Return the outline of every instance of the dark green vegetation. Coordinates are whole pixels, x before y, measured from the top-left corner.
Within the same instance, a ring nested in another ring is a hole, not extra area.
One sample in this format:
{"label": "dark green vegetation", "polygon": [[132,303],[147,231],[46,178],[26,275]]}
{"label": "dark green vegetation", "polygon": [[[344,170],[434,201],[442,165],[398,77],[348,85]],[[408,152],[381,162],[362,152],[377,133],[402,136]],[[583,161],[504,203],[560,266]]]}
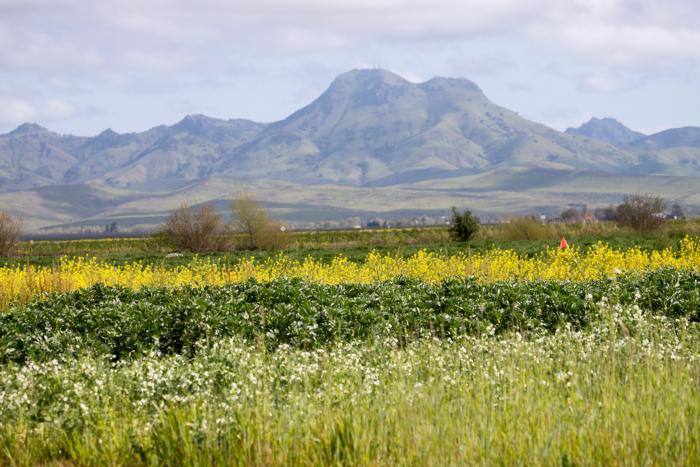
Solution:
{"label": "dark green vegetation", "polygon": [[452,213],[451,224],[449,228],[450,236],[453,240],[464,242],[469,240],[475,236],[479,229],[479,219],[468,210],[461,213],[453,206]]}
{"label": "dark green vegetation", "polygon": [[453,280],[437,285],[399,279],[389,283],[327,286],[294,280],[265,283],[250,282],[222,287],[130,290],[97,286],[71,293],[52,295],[41,301],[11,309],[0,316],[0,361],[6,363],[74,357],[87,354],[118,361],[150,353],[193,355],[197,349],[222,339],[234,337],[272,349],[284,344],[301,349],[310,349],[349,341],[393,338],[405,342],[428,336],[443,338],[482,334],[490,329],[495,333],[545,331],[553,332],[565,326],[584,331],[599,317],[600,301],[614,305],[636,305],[671,319],[684,318],[694,322],[700,321],[700,273],[660,270],[643,274],[587,283],[513,282],[484,285],[473,279]]}

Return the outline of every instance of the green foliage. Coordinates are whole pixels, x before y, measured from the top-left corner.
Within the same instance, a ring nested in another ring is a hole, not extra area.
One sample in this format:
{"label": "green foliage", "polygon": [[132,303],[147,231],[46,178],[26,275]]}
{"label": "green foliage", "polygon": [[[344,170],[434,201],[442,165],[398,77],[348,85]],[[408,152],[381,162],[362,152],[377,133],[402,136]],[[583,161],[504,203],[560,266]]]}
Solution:
{"label": "green foliage", "polygon": [[0,362],[38,361],[64,356],[77,356],[87,353],[117,361],[149,353],[193,355],[198,347],[217,339],[234,337],[272,349],[285,345],[303,349],[312,349],[340,342],[392,338],[405,342],[424,336],[447,338],[478,334],[489,328],[498,333],[541,330],[553,332],[565,325],[583,331],[597,318],[600,300],[627,305],[637,304],[664,316],[700,321],[700,274],[673,270],[660,270],[649,273],[587,283],[529,282],[508,282],[484,285],[472,279],[456,280],[434,285],[404,279],[368,285],[347,284],[331,286],[294,280],[284,280],[267,283],[250,282],[220,287],[129,290],[99,285],[71,293],[53,295],[29,305],[13,308],[0,316]]}
{"label": "green foliage", "polygon": [[700,464],[700,273],[668,269],[585,283],[545,282],[480,284],[470,278],[432,285],[400,278],[387,283],[326,286],[294,280],[200,288],[128,290],[103,286],[50,296],[0,313],[0,465],[427,465],[438,459],[449,465],[587,465],[617,465],[630,458],[647,465]]}
{"label": "green foliage", "polygon": [[449,230],[451,238],[456,241],[468,241],[479,231],[479,221],[477,217],[472,214],[468,209],[461,213],[453,206],[452,211],[451,223]]}

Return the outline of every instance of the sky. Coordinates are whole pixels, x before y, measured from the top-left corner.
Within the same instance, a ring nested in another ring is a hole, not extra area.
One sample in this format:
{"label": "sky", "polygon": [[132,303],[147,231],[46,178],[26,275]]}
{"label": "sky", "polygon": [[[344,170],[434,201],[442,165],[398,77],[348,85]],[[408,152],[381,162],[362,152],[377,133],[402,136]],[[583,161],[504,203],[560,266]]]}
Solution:
{"label": "sky", "polygon": [[280,120],[319,96],[338,74],[356,68],[385,68],[413,81],[420,82],[435,76],[465,77],[477,83],[494,102],[559,130],[579,125],[592,117],[614,117],[636,130],[651,133],[675,126],[700,126],[700,0],[245,0],[0,0],[0,132],[6,132],[25,122],[36,122],[57,132],[89,136],[110,128],[119,132],[141,131],[157,125],[175,123],[190,113],[222,118],[245,118],[265,122]]}

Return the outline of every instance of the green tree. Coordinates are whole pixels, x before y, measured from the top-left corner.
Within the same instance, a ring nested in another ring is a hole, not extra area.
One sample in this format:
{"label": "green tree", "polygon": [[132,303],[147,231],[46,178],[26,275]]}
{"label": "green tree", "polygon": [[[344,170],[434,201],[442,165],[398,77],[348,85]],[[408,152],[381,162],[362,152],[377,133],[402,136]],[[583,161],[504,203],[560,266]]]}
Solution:
{"label": "green tree", "polygon": [[456,207],[452,207],[452,215],[451,224],[449,230],[451,238],[456,241],[466,241],[472,238],[475,233],[479,231],[479,219],[468,210],[466,210],[462,213],[459,212]]}

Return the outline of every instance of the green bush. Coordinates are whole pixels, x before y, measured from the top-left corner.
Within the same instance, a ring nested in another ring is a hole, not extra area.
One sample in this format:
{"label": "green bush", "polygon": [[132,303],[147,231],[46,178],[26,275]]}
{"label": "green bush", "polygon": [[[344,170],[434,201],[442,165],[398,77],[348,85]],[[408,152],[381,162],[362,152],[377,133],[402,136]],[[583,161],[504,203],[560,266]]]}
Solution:
{"label": "green bush", "polygon": [[453,206],[452,211],[453,213],[449,230],[451,238],[456,241],[468,241],[479,231],[479,219],[468,210],[461,213]]}

